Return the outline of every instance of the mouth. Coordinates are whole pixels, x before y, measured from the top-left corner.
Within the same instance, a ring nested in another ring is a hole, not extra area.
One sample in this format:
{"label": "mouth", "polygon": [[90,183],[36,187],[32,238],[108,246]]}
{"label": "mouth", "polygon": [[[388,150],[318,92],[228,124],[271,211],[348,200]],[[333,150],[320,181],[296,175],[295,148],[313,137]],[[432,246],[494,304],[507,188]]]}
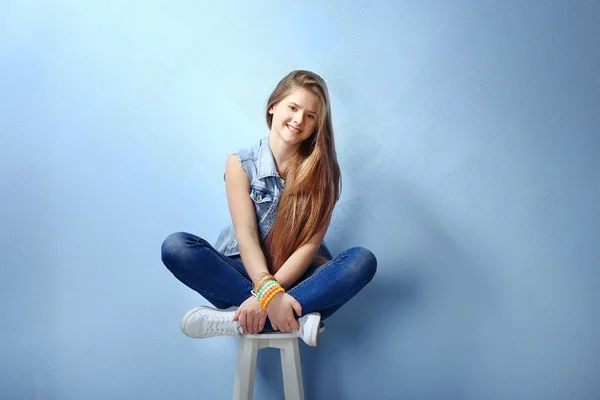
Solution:
{"label": "mouth", "polygon": [[298,134],[302,132],[301,130],[295,128],[290,126],[291,125],[286,125],[289,130],[293,133]]}

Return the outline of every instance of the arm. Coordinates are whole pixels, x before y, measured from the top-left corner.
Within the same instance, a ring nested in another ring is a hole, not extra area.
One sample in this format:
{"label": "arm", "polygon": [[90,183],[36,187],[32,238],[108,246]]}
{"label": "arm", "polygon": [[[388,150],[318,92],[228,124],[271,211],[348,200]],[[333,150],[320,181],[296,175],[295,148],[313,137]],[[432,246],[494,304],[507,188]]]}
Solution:
{"label": "arm", "polygon": [[302,276],[310,265],[322,242],[329,225],[330,220],[328,220],[321,229],[314,234],[308,242],[297,249],[286,261],[274,276],[281,286],[286,290]]}
{"label": "arm", "polygon": [[[287,290],[295,282],[300,278],[310,264],[320,245],[326,232],[329,222],[329,220],[322,228],[313,235],[307,243],[299,247],[286,261],[274,276],[278,283]],[[277,293],[267,307],[267,312],[272,325],[275,330],[279,330],[283,332],[290,332],[299,329],[299,324],[292,312],[295,311],[298,316],[302,316],[302,305],[292,296],[287,293]]]}
{"label": "arm", "polygon": [[[239,158],[237,154],[232,154],[227,157],[225,178],[228,203],[231,216],[243,264],[249,276],[253,281],[255,276],[261,272],[268,272],[267,265],[264,254],[260,246],[256,213],[253,202],[249,195],[250,191],[250,182],[247,174],[241,166]],[[252,296],[249,292],[247,296]]]}

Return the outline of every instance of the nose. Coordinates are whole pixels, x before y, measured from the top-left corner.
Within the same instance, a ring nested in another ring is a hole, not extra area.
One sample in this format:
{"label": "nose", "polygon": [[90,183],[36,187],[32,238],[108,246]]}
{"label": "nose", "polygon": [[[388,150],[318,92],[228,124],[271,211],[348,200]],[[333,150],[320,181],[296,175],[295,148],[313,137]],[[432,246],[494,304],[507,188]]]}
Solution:
{"label": "nose", "polygon": [[296,124],[300,124],[303,120],[303,116],[304,116],[303,112],[300,111],[295,114],[293,119]]}

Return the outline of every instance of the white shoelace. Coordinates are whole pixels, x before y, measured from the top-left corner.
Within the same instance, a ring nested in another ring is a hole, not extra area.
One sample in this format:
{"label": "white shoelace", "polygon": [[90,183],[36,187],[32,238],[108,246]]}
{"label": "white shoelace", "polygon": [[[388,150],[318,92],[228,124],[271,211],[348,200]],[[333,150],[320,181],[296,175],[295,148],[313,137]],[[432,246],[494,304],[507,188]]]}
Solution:
{"label": "white shoelace", "polygon": [[214,332],[218,334],[233,335],[237,335],[241,334],[240,330],[236,321],[234,321],[229,317],[222,315],[212,315],[208,317],[208,332]]}

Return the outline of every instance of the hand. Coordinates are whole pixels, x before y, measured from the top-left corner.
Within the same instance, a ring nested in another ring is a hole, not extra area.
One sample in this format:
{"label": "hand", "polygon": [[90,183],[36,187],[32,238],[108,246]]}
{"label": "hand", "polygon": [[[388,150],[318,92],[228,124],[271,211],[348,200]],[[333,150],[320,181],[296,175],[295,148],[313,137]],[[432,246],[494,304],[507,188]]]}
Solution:
{"label": "hand", "polygon": [[239,321],[240,325],[245,333],[258,334],[264,327],[268,313],[262,310],[259,303],[254,296],[251,296],[241,304],[234,315],[233,321]]}
{"label": "hand", "polygon": [[271,301],[268,305],[266,311],[272,326],[274,330],[279,330],[288,333],[293,331],[299,329],[299,324],[293,313],[294,309],[300,317],[302,314],[302,307],[296,299],[287,293],[278,293]]}

